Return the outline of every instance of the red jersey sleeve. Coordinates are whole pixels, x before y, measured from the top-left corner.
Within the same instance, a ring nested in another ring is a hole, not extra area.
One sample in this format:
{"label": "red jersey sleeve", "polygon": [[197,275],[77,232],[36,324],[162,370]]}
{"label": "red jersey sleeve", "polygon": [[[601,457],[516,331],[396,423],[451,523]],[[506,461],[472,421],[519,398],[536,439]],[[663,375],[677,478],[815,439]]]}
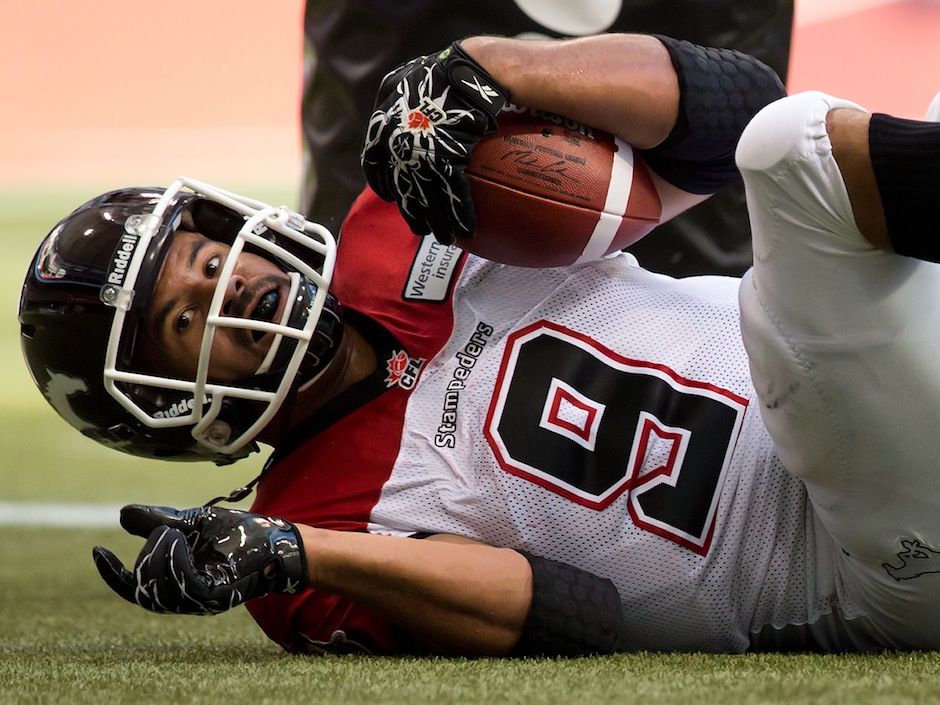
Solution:
{"label": "red jersey sleeve", "polygon": [[409,637],[377,613],[341,597],[310,588],[298,595],[273,594],[246,604],[249,612],[268,637],[291,653],[334,654],[390,654],[413,650],[413,643]]}
{"label": "red jersey sleeve", "polygon": [[[380,359],[375,374],[382,393],[328,424],[273,463],[259,484],[252,511],[282,517],[290,521],[331,530],[367,531],[370,515],[395,464],[401,442],[407,405],[414,383],[402,384],[393,372],[395,359]],[[393,204],[387,204],[367,189],[352,208],[344,226],[331,288],[343,304],[382,326],[396,342],[394,355],[413,362],[416,371],[448,341],[453,325],[451,286],[439,286],[442,300],[429,300],[424,284],[429,256],[436,256],[450,281],[459,277],[465,258],[456,248],[445,248],[412,235]],[[413,652],[421,649],[408,634],[377,613],[338,596],[309,589],[297,596],[273,595],[248,603],[248,610],[268,637],[290,652],[350,652],[391,653]]]}

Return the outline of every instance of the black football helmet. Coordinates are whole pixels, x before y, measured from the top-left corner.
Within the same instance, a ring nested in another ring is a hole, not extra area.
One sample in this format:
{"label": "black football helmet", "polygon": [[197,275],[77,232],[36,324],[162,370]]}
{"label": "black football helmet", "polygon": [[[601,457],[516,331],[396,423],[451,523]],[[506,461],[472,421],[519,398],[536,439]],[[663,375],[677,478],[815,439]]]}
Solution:
{"label": "black football helmet", "polygon": [[[221,465],[242,458],[258,448],[253,439],[271,419],[292,389],[305,387],[318,377],[332,358],[342,334],[342,314],[338,303],[328,291],[335,258],[336,243],[328,230],[283,207],[275,207],[183,177],[167,188],[133,188],[108,192],[84,204],[57,224],[41,243],[26,276],[19,305],[22,350],[34,381],[57,413],[85,435],[105,445],[139,456],[184,460],[213,460]],[[142,339],[145,313],[169,246],[179,228],[194,231],[232,247],[220,271],[207,316],[195,378],[183,379],[145,372],[135,360]],[[239,318],[221,314],[222,299],[240,253],[249,251],[273,262],[290,278],[290,292],[279,321],[263,319],[276,313],[268,306]],[[273,334],[264,362],[250,378],[220,385],[207,378],[214,332],[226,326]]]}

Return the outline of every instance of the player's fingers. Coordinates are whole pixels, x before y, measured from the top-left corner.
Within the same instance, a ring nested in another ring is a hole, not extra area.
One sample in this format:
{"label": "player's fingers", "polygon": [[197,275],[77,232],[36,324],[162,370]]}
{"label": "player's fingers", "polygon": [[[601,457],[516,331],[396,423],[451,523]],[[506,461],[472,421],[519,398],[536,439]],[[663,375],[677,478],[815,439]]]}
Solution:
{"label": "player's fingers", "polygon": [[[215,586],[210,588],[209,592],[217,611],[231,609],[247,601],[249,596],[270,593],[269,581],[264,579],[257,572],[242,577],[229,584]],[[259,582],[264,582],[266,587],[262,590],[258,587]]]}
{"label": "player's fingers", "polygon": [[431,233],[438,242],[446,246],[452,245],[455,240],[454,230],[450,219],[446,214],[437,209],[433,209],[429,214],[429,219]]}
{"label": "player's fingers", "polygon": [[129,602],[137,604],[135,597],[136,582],[133,576],[113,553],[101,546],[94,546],[93,551],[93,560],[100,575],[106,584],[116,593]]}
{"label": "player's fingers", "polygon": [[379,197],[388,202],[395,202],[395,192],[391,180],[391,168],[383,167],[372,171],[367,177],[370,185]]}
{"label": "player's fingers", "polygon": [[413,233],[420,237],[427,235],[430,231],[428,224],[424,219],[415,214],[406,211],[403,206],[399,203],[399,211]]}
{"label": "player's fingers", "polygon": [[177,611],[200,614],[209,614],[211,605],[206,604],[208,586],[204,577],[196,571],[192,550],[181,532],[171,529],[167,531],[165,549],[167,553],[168,570],[162,575],[163,580],[161,586],[164,594],[168,596],[172,595],[174,602],[173,609]]}
{"label": "player's fingers", "polygon": [[457,233],[458,238],[467,239],[471,239],[474,235],[476,228],[476,224],[475,209],[472,202],[467,199],[462,228]]}
{"label": "player's fingers", "polygon": [[451,231],[455,237],[467,239],[472,237],[476,226],[475,213],[470,188],[470,184],[464,172],[460,170],[455,172],[449,180],[449,188],[453,199],[451,203],[452,207],[448,213],[451,224]]}
{"label": "player's fingers", "polygon": [[389,71],[382,79],[377,94],[376,103],[379,104],[385,101],[391,95],[403,78],[421,59],[410,60]]}
{"label": "player's fingers", "polygon": [[458,237],[467,238],[472,236],[475,221],[468,181],[462,172],[454,171],[443,181],[439,192],[435,194],[432,208],[428,212],[428,220],[435,238],[444,245],[453,245]]}
{"label": "player's fingers", "polygon": [[194,527],[193,515],[195,510],[180,510],[170,507],[134,504],[123,507],[120,516],[120,524],[128,533],[147,538],[158,526],[166,526],[190,532]]}
{"label": "player's fingers", "polygon": [[197,569],[192,549],[184,539],[181,532],[174,530],[167,530],[169,541],[166,545],[169,567],[162,587],[164,594],[175,593],[179,595],[177,611],[193,614],[217,614],[241,603],[244,599],[239,591],[233,591],[224,570],[216,568],[214,572],[210,569],[214,566],[205,566],[201,569]]}
{"label": "player's fingers", "polygon": [[189,581],[193,561],[191,549],[183,533],[177,529],[160,526],[153,530],[138,559],[135,569],[140,585],[139,592],[145,594],[152,603],[154,611],[198,614],[206,612],[199,605],[193,603]]}
{"label": "player's fingers", "polygon": [[389,156],[388,149],[383,140],[383,133],[386,122],[384,113],[377,111],[372,117],[368,128],[363,151],[360,158],[360,163],[368,184],[379,197],[386,201],[391,202],[395,200],[395,194],[391,181],[391,168],[388,162]]}

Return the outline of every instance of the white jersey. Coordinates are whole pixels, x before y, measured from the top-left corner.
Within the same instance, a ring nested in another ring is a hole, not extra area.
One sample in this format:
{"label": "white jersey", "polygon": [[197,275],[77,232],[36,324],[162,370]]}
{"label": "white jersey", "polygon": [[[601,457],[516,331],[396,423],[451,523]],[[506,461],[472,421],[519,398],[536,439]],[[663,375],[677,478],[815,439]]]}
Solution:
{"label": "white jersey", "polygon": [[737,280],[714,277],[677,281],[648,273],[624,255],[597,264],[565,270],[536,271],[513,269],[470,258],[456,290],[454,332],[441,354],[428,361],[408,405],[401,451],[370,518],[370,531],[385,533],[454,533],[496,545],[519,548],[611,578],[620,590],[631,648],[737,650],[748,647],[752,630],[812,620],[829,609],[830,586],[816,586],[810,516],[803,487],[782,471],[756,407],[738,327]]}
{"label": "white jersey", "polygon": [[[321,423],[317,434],[281,460],[263,482],[254,509],[321,526],[395,535],[447,532],[561,561],[613,580],[622,598],[629,649],[740,651],[786,627],[814,622],[834,610],[840,592],[829,566],[833,547],[810,511],[804,486],[783,470],[759,414],[740,334],[736,278],[704,277],[677,280],[643,271],[628,254],[565,269],[529,270],[498,265],[374,223],[392,222],[387,205],[367,196],[347,222],[337,268],[340,300],[387,328],[397,340],[379,365],[386,391],[336,420]],[[252,609],[266,631],[284,645],[296,644],[296,630],[320,645],[348,627],[341,619],[326,619],[309,594],[302,612]],[[302,631],[296,625],[301,612],[308,621]]]}

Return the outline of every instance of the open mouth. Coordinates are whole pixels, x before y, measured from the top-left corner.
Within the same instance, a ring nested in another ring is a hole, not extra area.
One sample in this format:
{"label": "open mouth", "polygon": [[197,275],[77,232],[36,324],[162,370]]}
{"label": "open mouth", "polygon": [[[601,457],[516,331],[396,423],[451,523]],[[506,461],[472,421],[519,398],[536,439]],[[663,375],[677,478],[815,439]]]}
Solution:
{"label": "open mouth", "polygon": [[[280,294],[277,289],[273,289],[260,297],[255,307],[250,313],[249,318],[256,321],[271,322],[274,318],[278,309],[280,301]],[[263,338],[266,333],[265,331],[255,330],[252,333],[253,340],[257,342]]]}

